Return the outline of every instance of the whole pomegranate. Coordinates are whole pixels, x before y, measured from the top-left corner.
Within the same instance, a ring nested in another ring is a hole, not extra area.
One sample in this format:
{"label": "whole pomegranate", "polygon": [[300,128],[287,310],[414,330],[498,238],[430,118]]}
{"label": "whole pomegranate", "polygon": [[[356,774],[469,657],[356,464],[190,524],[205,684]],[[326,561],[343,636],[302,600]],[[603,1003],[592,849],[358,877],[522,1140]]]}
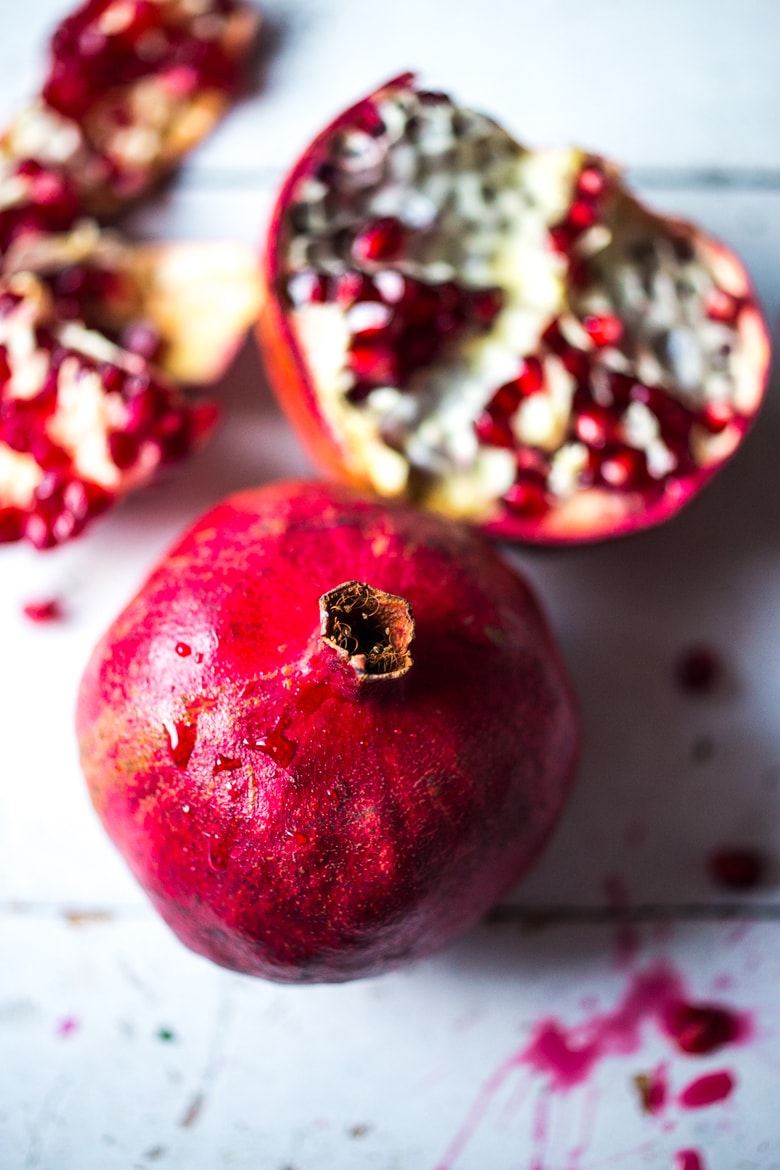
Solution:
{"label": "whole pomegranate", "polygon": [[269,295],[260,325],[260,338],[277,392],[323,467],[386,496],[404,496],[508,538],[543,543],[597,540],[663,522],[691,499],[735,450],[760,404],[768,361],[768,339],[744,269],[731,252],[691,225],[652,214],[627,191],[614,164],[576,149],[528,151],[487,117],[456,105],[444,94],[422,90],[405,74],[344,113],[310,145],[284,184],[271,225],[264,268]]}
{"label": "whole pomegranate", "polygon": [[556,648],[526,583],[472,530],[398,504],[385,506],[341,486],[280,484],[235,495],[204,516],[168,555],[97,646],[81,683],[77,719],[82,763],[94,803],[104,825],[164,919],[186,945],[229,968],[282,981],[334,981],[375,974],[437,949],[478,918],[533,862],[553,827],[571,783],[579,733],[571,694]]}

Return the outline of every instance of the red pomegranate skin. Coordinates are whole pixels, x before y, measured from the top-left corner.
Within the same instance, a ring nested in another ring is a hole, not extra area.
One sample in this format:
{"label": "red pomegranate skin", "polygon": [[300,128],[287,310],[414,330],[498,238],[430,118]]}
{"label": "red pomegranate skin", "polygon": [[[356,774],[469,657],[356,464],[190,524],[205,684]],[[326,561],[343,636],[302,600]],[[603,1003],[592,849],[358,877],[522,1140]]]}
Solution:
{"label": "red pomegranate skin", "polygon": [[[186,945],[227,968],[280,981],[338,981],[377,974],[437,950],[479,918],[534,862],[559,816],[572,779],[580,739],[573,698],[556,646],[528,587],[478,533],[403,505],[382,505],[341,485],[282,483],[233,496],[204,516],[169,553],[96,647],[82,680],[76,716],[82,763],[95,808],[109,834],[164,919]],[[336,585],[355,579],[407,599],[414,615],[413,665],[402,677],[362,679],[346,659],[319,637],[318,598]]]}

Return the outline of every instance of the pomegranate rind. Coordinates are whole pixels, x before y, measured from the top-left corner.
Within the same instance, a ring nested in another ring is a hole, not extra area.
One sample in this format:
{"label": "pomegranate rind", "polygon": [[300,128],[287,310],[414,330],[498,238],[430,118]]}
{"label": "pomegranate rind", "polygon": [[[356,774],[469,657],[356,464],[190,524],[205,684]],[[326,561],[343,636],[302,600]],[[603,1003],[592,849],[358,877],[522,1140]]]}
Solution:
{"label": "pomegranate rind", "polygon": [[[527,544],[556,545],[591,543],[634,533],[666,522],[691,501],[736,453],[759,412],[765,394],[770,362],[770,345],[767,327],[747,271],[741,261],[725,244],[685,221],[655,215],[621,187],[621,198],[647,222],[694,243],[699,254],[706,257],[724,287],[745,302],[738,324],[742,371],[739,410],[722,445],[700,466],[669,479],[651,493],[585,485],[539,514],[525,515],[512,511],[500,498],[486,504],[456,502],[434,483],[421,490],[416,482],[404,483],[400,476],[397,489],[375,473],[375,467],[391,452],[379,442],[365,439],[331,410],[325,410],[315,380],[281,288],[285,215],[300,179],[312,174],[313,165],[338,129],[352,125],[360,108],[398,87],[414,87],[415,77],[410,72],[387,83],[351,106],[316,137],[285,179],[274,208],[261,263],[265,291],[256,333],[272,388],[314,462],[330,475],[348,483],[389,497],[405,495],[429,509],[476,524],[494,537]],[[599,165],[615,179],[619,173],[612,163],[581,154]]]}
{"label": "pomegranate rind", "polygon": [[[161,915],[188,947],[231,969],[284,982],[338,981],[377,974],[439,949],[475,921],[533,864],[551,833],[570,789],[579,746],[578,721],[569,683],[548,627],[526,583],[473,530],[402,505],[384,505],[344,487],[292,482],[241,493],[208,512],[173,548],[98,644],[84,673],[78,701],[77,724],[82,764],[94,805],[107,831]],[[342,655],[319,640],[319,598],[340,582],[355,579],[410,602],[415,624],[414,661],[406,674],[365,682]]]}

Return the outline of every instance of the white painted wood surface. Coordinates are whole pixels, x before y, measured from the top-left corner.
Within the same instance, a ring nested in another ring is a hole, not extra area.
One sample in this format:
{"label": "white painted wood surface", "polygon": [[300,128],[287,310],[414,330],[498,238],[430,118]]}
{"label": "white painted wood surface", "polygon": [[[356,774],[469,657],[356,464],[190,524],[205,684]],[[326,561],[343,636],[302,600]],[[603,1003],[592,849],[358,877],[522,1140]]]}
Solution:
{"label": "white painted wood surface", "polygon": [[[780,527],[778,386],[742,453],[700,500],[670,526],[631,542],[567,553],[513,554],[542,592],[581,697],[587,738],[579,785],[555,840],[536,871],[512,894],[518,920],[483,926],[443,955],[391,977],[338,988],[284,989],[230,975],[185,952],[156,919],[100,831],[79,776],[71,724],[76,684],[92,643],[179,530],[230,489],[310,470],[266,388],[250,345],[220,387],[227,421],[212,447],[169,481],[131,501],[83,541],[45,557],[17,547],[0,552],[0,1170],[222,1170],[598,1170],[602,1167],[671,1168],[680,1149],[696,1148],[707,1170],[772,1170],[780,1165],[778,995],[780,976]],[[138,233],[183,238],[231,236],[259,244],[275,184],[288,163],[328,116],[382,80],[409,67],[498,117],[531,144],[576,141],[625,161],[643,193],[660,207],[698,219],[745,256],[775,332],[780,304],[780,6],[773,0],[659,0],[651,5],[602,0],[360,3],[356,0],[279,0],[268,7],[273,28],[264,90],[234,113],[165,195],[133,219]],[[616,1008],[637,976],[663,962],[680,973],[695,998],[716,999],[753,1014],[751,1038],[700,1060],[675,1055],[649,1020],[634,1051],[602,1060],[584,1084],[562,1094],[520,1061],[501,1079],[497,1073],[551,1013],[571,1026]],[[2,1],[0,112],[10,112],[33,79],[47,31],[63,10],[59,0]],[[671,1105],[656,1118],[641,1111],[633,1078],[665,1062],[674,1092],[700,1072],[728,1067],[738,1082],[728,1102],[693,1112]],[[771,857],[768,882],[753,895],[725,895],[711,886],[705,860],[714,845],[755,844]],[[712,643],[727,662],[727,684],[716,695],[694,699],[675,690],[671,675],[678,650],[692,641]],[[70,617],[59,626],[33,627],[19,616],[22,602],[54,593],[65,597]],[[551,915],[545,928],[522,926],[520,911]],[[628,938],[626,915],[642,925]]]}

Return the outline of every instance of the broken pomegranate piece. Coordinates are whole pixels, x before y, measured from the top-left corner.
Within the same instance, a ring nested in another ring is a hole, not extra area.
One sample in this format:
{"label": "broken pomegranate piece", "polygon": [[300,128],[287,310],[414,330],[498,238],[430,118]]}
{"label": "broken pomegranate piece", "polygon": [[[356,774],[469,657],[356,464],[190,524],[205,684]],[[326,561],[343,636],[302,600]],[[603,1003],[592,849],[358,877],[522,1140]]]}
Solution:
{"label": "broken pomegranate piece", "polygon": [[208,384],[219,378],[226,370],[258,312],[260,288],[255,259],[251,249],[237,242],[219,241],[131,243],[112,230],[100,229],[94,221],[83,221],[69,233],[29,236],[16,240],[1,262],[5,275],[30,271],[47,286],[56,315],[62,320],[79,320],[124,348],[151,361],[178,380],[192,384]]}
{"label": "broken pomegranate piece", "polygon": [[577,149],[527,151],[490,119],[418,87],[406,74],[350,109],[317,138],[287,178],[273,217],[264,268],[269,292],[259,330],[272,381],[315,456],[330,471],[386,496],[404,496],[510,539],[547,543],[592,541],[653,526],[676,513],[735,451],[762,402],[768,359],[768,337],[744,269],[731,253],[693,226],[652,214],[629,193],[614,165]]}
{"label": "broken pomegranate piece", "polygon": [[138,354],[125,351],[77,321],[63,322],[56,317],[48,290],[31,274],[20,274],[0,282],[0,543],[25,539],[41,550],[59,544],[79,534],[90,521],[129,491],[150,481],[162,466],[184,457],[208,435],[215,421],[215,408],[209,403],[188,404],[175,385]]}
{"label": "broken pomegranate piece", "polygon": [[49,67],[39,97],[16,117],[0,143],[0,249],[25,232],[66,230],[80,214],[107,215],[140,196],[209,133],[240,89],[259,21],[256,8],[232,0],[89,0],[59,25],[51,40]]}

